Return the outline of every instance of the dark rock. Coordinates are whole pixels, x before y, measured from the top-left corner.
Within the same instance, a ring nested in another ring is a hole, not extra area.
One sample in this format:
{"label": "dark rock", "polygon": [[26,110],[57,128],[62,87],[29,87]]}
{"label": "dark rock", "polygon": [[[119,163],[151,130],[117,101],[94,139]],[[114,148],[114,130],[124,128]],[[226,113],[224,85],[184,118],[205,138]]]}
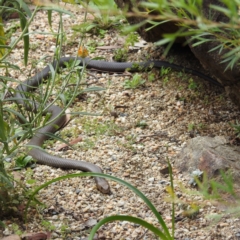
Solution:
{"label": "dark rock", "polygon": [[170,167],[166,166],[160,169],[160,173],[165,175],[168,174],[169,174],[169,168]]}
{"label": "dark rock", "polygon": [[214,138],[208,137],[198,137],[188,140],[187,144],[176,158],[175,165],[181,172],[185,173],[190,176],[191,173],[197,169],[198,169],[207,173],[209,178],[218,176],[221,170],[225,171],[228,170],[231,172],[235,183],[240,183],[240,151],[239,147],[229,145],[228,140],[224,137],[218,136]]}

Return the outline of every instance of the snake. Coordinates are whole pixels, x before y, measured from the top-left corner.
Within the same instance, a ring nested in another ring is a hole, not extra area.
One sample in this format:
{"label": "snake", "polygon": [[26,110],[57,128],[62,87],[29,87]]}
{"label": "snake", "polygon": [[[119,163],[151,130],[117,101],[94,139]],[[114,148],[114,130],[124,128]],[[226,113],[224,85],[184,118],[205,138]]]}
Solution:
{"label": "snake", "polygon": [[[41,148],[45,140],[49,139],[49,135],[54,133],[61,128],[65,126],[66,122],[66,115],[59,106],[50,104],[44,109],[43,115],[50,114],[51,116],[48,121],[51,123],[39,128],[26,145],[29,149],[28,155],[32,156],[36,161],[37,163],[64,169],[75,169],[88,172],[102,173],[102,169],[98,166],[89,162],[64,158],[52,155],[48,153]],[[77,57],[61,57],[58,61],[54,61],[52,64],[53,69],[58,72],[60,68],[66,67],[66,62],[75,61],[76,59],[80,66],[83,66],[100,71],[113,72],[123,72],[125,71],[134,72],[151,69],[152,68],[170,68],[174,70],[181,71],[195,75],[219,87],[223,87],[220,83],[212,78],[198,71],[168,62],[159,60],[150,60],[143,62],[111,62],[100,60],[96,60],[86,57],[87,58]],[[28,93],[37,89],[40,84],[45,80],[48,79],[51,73],[51,69],[48,64],[46,67],[32,77],[29,78],[22,82],[16,87],[14,95],[14,100],[17,104],[21,105],[28,111],[38,112],[39,107],[39,103],[28,98]],[[96,184],[98,190],[105,194],[110,194],[110,185],[104,178],[98,177],[94,177]]]}

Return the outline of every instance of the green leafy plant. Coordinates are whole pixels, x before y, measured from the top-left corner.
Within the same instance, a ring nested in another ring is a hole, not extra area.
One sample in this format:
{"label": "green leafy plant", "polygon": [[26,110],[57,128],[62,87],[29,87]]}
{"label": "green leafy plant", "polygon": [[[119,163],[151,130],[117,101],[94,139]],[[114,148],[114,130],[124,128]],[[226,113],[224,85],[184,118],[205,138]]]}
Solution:
{"label": "green leafy plant", "polygon": [[237,135],[237,137],[240,137],[240,122],[239,124],[238,120],[236,120],[236,124],[230,123],[229,122],[230,125],[235,131]]}
{"label": "green leafy plant", "polygon": [[[12,42],[10,46],[5,45],[6,40],[2,42],[2,48],[5,48],[5,51],[1,59],[1,64],[3,60],[4,59],[8,56],[10,52],[16,45],[20,40],[23,40],[24,44],[24,61],[25,65],[26,65],[28,61],[29,41],[28,28],[33,19],[38,8],[37,7],[33,13],[32,14],[27,4],[23,1],[14,0],[12,1],[6,0],[8,1],[1,1],[0,6],[0,16],[4,16],[6,17],[12,13],[17,12],[19,16],[19,19],[22,32],[21,36],[13,42]],[[31,19],[27,19],[28,16]]]}
{"label": "green leafy plant", "polygon": [[55,230],[56,228],[51,222],[44,220],[42,220],[41,223],[42,226],[49,231]]}
{"label": "green leafy plant", "polygon": [[120,48],[115,51],[114,56],[114,60],[118,62],[122,62],[127,61],[127,54],[129,50],[130,45],[131,46],[135,46],[134,45],[138,40],[138,36],[134,33],[136,32],[132,32],[128,34],[124,42],[123,48]]}
{"label": "green leafy plant", "polygon": [[147,127],[148,125],[145,120],[140,120],[142,121],[138,121],[135,126],[138,127],[142,128],[143,129]]}
{"label": "green leafy plant", "polygon": [[167,75],[170,73],[171,69],[169,68],[161,67],[160,70],[160,76],[163,77],[163,85],[166,85],[168,83],[169,79],[169,77]]}
{"label": "green leafy plant", "polygon": [[150,82],[154,82],[156,79],[156,77],[154,73],[149,73],[147,77],[148,81]]}
{"label": "green leafy plant", "polygon": [[127,61],[127,56],[128,58],[127,52],[128,54],[128,49],[122,48],[120,48],[116,50],[114,56],[114,60],[118,62],[123,62]]}
{"label": "green leafy plant", "polygon": [[121,129],[112,121],[102,122],[95,118],[95,119],[84,118],[86,119],[84,120],[82,120],[82,127],[85,132],[90,135],[95,135],[97,136],[106,134],[111,135],[115,135],[113,134]]}
{"label": "green leafy plant", "polygon": [[143,85],[145,85],[143,84],[147,81],[145,80],[143,80],[140,74],[137,73],[136,75],[135,73],[132,79],[133,80],[128,80],[124,81],[124,84],[123,85],[125,89],[135,89]]}
{"label": "green leafy plant", "polygon": [[160,76],[162,77],[169,74],[171,72],[171,68],[169,68],[161,67],[160,70]]}
{"label": "green leafy plant", "polygon": [[133,13],[131,14],[136,17],[140,17],[143,21],[134,25],[126,27],[125,32],[132,32],[147,23],[150,26],[145,30],[147,31],[166,22],[178,22],[179,30],[174,33],[163,34],[163,38],[154,44],[161,45],[168,45],[165,50],[165,55],[178,37],[188,37],[188,42],[192,42],[194,47],[207,42],[218,43],[209,51],[216,51],[220,54],[222,54],[222,63],[227,63],[226,69],[230,69],[239,62],[240,56],[238,53],[240,49],[238,40],[240,35],[239,25],[240,21],[240,16],[238,12],[239,6],[239,0],[228,1],[226,0],[217,1],[223,5],[210,4],[209,9],[210,14],[213,10],[224,15],[224,16],[230,20],[226,22],[219,22],[212,20],[210,15],[209,19],[205,17],[204,12],[202,9],[203,4],[203,0],[177,1],[179,0],[167,1],[161,1],[155,0],[151,1],[142,1],[139,6],[132,9]]}
{"label": "green leafy plant", "polygon": [[31,156],[27,156],[23,155],[25,156],[21,156],[16,159],[15,164],[16,167],[13,169],[18,170],[24,168],[25,168],[31,164],[35,163],[35,162]]}
{"label": "green leafy plant", "polygon": [[[41,97],[36,97],[36,94],[30,93],[28,95],[29,99],[39,102],[39,111],[35,114],[26,110],[17,104],[13,105],[7,104],[10,100],[14,101],[15,99],[11,97],[15,95],[15,90],[8,87],[7,83],[11,82],[18,83],[18,80],[10,77],[6,74],[2,74],[1,78],[0,109],[0,122],[1,126],[0,133],[0,140],[1,144],[0,149],[0,185],[1,189],[0,200],[0,216],[1,216],[14,209],[14,205],[19,203],[18,198],[20,196],[14,193],[14,181],[8,170],[10,165],[9,161],[15,159],[22,150],[21,144],[23,140],[33,135],[39,128],[48,123],[48,117],[42,118],[45,107],[47,102],[52,95],[53,89],[57,74],[51,67],[51,76],[44,90],[41,86],[39,89]],[[24,44],[24,62],[26,65],[28,61],[29,39],[28,28],[32,22],[37,12],[41,7],[36,7],[32,13],[24,2],[20,0],[14,1],[5,1],[0,7],[1,14],[9,14],[12,12],[18,12],[20,19],[20,23],[22,31],[19,37],[10,42],[9,45],[1,45],[1,48],[5,49],[3,56],[0,58],[1,68],[7,73],[9,69],[19,70],[19,67],[6,60],[19,41],[23,40]],[[54,36],[57,36],[56,47],[55,60],[58,60],[61,54],[62,41],[64,37],[62,23],[62,13],[70,13],[60,8],[56,8],[60,16],[59,32]],[[74,66],[70,69],[70,73],[65,76],[64,84],[68,84],[71,74],[78,75],[76,85],[79,86],[81,79],[80,71],[84,69],[78,69]],[[30,161],[30,157],[18,157],[16,163],[18,169],[27,165]],[[60,89],[52,103],[53,104],[60,99],[60,95],[64,90],[65,85],[60,88]],[[42,7],[44,9],[49,11],[49,20],[51,25],[51,12],[54,8]],[[22,192],[23,190],[22,196],[26,197],[27,193],[26,189],[19,182]],[[68,104],[65,105],[64,111],[74,99],[70,99]],[[9,97],[6,99],[5,92],[9,91]],[[74,91],[73,96],[77,93]]]}
{"label": "green leafy plant", "polygon": [[79,25],[75,25],[72,29],[76,31],[85,32],[94,31],[95,35],[101,33],[101,30],[105,30],[108,29],[113,26],[118,25],[118,22],[123,16],[117,8],[115,2],[111,0],[93,0],[85,2],[86,1],[78,0],[64,0],[62,1],[67,2],[73,4],[79,4],[83,5],[88,13],[92,14],[94,18],[94,22],[83,22],[85,23]]}
{"label": "green leafy plant", "polygon": [[207,126],[205,124],[201,123],[197,124],[193,123],[189,123],[188,126],[188,131],[199,130],[199,131],[202,130],[206,129]]}
{"label": "green leafy plant", "polygon": [[189,82],[188,88],[192,90],[196,90],[198,87],[197,83],[191,78],[190,77]]}
{"label": "green leafy plant", "polygon": [[83,22],[83,23],[76,25],[72,26],[72,30],[75,30],[73,31],[81,33],[81,37],[85,35],[85,33],[91,33],[98,36],[99,37],[103,38],[105,36],[106,30],[102,28],[97,23],[89,22]]}
{"label": "green leafy plant", "polygon": [[111,0],[91,0],[89,3],[88,8],[90,13],[92,13],[95,18],[95,22],[97,22],[101,27],[109,28],[109,27],[114,25],[119,19],[123,18],[123,17],[120,12],[117,8],[115,2]]}
{"label": "green leafy plant", "polygon": [[[0,201],[0,215],[6,213],[9,209],[9,204],[12,200],[10,194],[14,190],[13,180],[6,170],[4,162],[12,158],[17,150],[19,142],[23,140],[23,136],[27,136],[22,132],[20,136],[16,131],[16,122],[13,116],[16,113],[16,116],[21,117],[21,112],[17,113],[11,108],[4,107],[4,90],[6,90],[7,82],[16,80],[11,78],[6,75],[2,76],[0,99],[0,125],[1,123],[0,138],[1,145],[0,148],[0,184],[1,188]],[[0,67],[4,69],[7,73],[10,68],[14,69],[18,69],[17,66],[5,60],[10,53],[15,47],[19,41],[23,40],[24,46],[24,60],[25,66],[28,61],[29,39],[28,31],[28,27],[32,21],[37,9],[32,13],[24,2],[15,0],[11,1],[1,1],[0,6],[0,16],[4,16],[6,17],[13,12],[17,12],[19,15],[19,19],[22,32],[19,38],[17,38],[8,45],[6,43],[8,39],[9,35],[5,35],[3,25],[1,21],[0,42],[1,48]],[[14,145],[9,143],[14,142]]]}

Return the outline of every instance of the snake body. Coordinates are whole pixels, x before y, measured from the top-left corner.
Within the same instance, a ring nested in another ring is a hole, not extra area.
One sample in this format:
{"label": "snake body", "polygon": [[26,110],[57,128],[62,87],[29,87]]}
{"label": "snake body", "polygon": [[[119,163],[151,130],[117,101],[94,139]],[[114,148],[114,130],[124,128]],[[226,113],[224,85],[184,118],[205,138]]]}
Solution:
{"label": "snake body", "polygon": [[[102,173],[101,167],[88,162],[63,158],[51,155],[40,149],[45,140],[49,138],[48,133],[54,133],[66,123],[66,115],[61,113],[62,109],[55,105],[49,105],[45,110],[44,114],[48,113],[52,114],[49,120],[51,123],[39,129],[27,144],[31,149],[28,154],[34,158],[38,163],[55,167],[67,169],[77,169],[88,172]],[[155,68],[167,67],[179,71],[184,71],[200,77],[217,86],[222,86],[217,81],[197,71],[177,65],[162,61],[155,60],[137,63],[123,62],[108,62],[100,60],[93,60],[89,58],[79,58],[79,64],[88,68],[92,68],[97,70],[111,72],[123,72],[127,69],[129,71],[134,72],[154,67]],[[34,76],[17,85],[15,96],[14,98],[17,103],[24,106],[27,111],[32,111],[37,112],[39,107],[38,103],[29,99],[27,93],[36,89],[43,81],[43,80],[48,78],[51,72],[49,66],[48,66]],[[110,193],[110,188],[108,182],[103,178],[95,177],[97,188],[103,193]],[[60,68],[65,68],[65,62],[73,61],[77,59],[74,57],[61,57],[58,62],[53,62],[52,65],[56,72]]]}

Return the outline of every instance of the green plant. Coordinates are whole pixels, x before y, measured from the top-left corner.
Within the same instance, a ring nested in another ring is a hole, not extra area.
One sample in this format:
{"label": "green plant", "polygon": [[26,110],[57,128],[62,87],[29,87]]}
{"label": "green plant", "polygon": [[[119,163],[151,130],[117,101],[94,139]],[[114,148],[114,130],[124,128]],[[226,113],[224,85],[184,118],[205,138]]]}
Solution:
{"label": "green plant", "polygon": [[83,22],[83,23],[76,25],[72,26],[72,31],[73,29],[76,33],[77,32],[81,33],[81,37],[85,37],[83,36],[87,33],[91,33],[98,36],[102,38],[105,36],[106,32],[106,30],[101,28],[101,26],[99,24],[91,22]]}
{"label": "green plant", "polygon": [[18,170],[24,168],[25,168],[31,164],[35,163],[34,162],[33,158],[31,156],[27,156],[23,155],[25,156],[20,156],[16,158],[15,165],[16,167],[13,169]]}
{"label": "green plant", "polygon": [[128,54],[128,49],[122,48],[120,48],[116,50],[114,54],[114,60],[118,62],[123,62],[127,61],[127,56],[128,58],[127,52]]}
{"label": "green plant", "polygon": [[21,230],[20,230],[18,225],[14,223],[13,223],[11,227],[12,227],[13,232],[18,235],[22,235],[23,234]]}
{"label": "green plant", "polygon": [[41,223],[41,225],[49,231],[55,230],[56,228],[52,223],[46,220],[42,220]]}
{"label": "green plant", "polygon": [[171,72],[171,68],[169,68],[161,67],[160,70],[160,76],[162,77],[169,74]]}
{"label": "green plant", "polygon": [[[6,104],[8,101],[16,99],[10,97],[8,98],[5,97],[5,92],[9,92],[10,96],[14,96],[15,90],[8,87],[7,85],[10,81],[18,83],[18,80],[7,76],[9,74],[2,74],[1,78],[0,107],[0,122],[1,126],[0,133],[0,140],[1,144],[0,149],[0,185],[1,189],[0,200],[0,216],[1,216],[12,210],[16,204],[19,204],[18,197],[14,192],[13,179],[9,173],[8,168],[11,165],[7,163],[7,160],[16,158],[22,149],[21,144],[23,140],[31,136],[43,125],[48,124],[48,115],[46,118],[42,118],[45,107],[47,102],[52,95],[53,88],[55,84],[56,73],[52,67],[51,70],[51,77],[47,84],[46,88],[39,88],[41,97],[36,97],[36,94],[30,93],[28,94],[28,98],[39,102],[39,113],[34,113],[26,110],[17,104],[13,105]],[[24,44],[24,62],[26,65],[28,61],[29,39],[28,28],[33,20],[37,11],[42,7],[36,7],[32,13],[24,2],[20,0],[8,1],[1,2],[0,10],[1,14],[10,13],[14,11],[18,12],[20,19],[20,23],[22,31],[19,37],[15,39],[7,45],[2,44],[1,48],[5,49],[3,56],[0,58],[1,68],[7,73],[9,69],[19,69],[17,66],[7,61],[7,58],[14,49],[19,41],[23,40]],[[62,42],[64,37],[61,17],[63,12],[65,13],[72,14],[59,8],[56,8],[60,16],[60,21],[59,30],[57,34],[54,33],[57,38],[56,45],[55,60],[58,60],[61,54]],[[78,80],[76,85],[78,86],[81,80],[81,75],[79,72],[82,70],[75,66],[71,68],[70,73],[65,76],[65,83],[67,84],[71,74],[78,75]],[[29,164],[30,158],[26,157],[19,157],[16,162],[17,168],[21,168]],[[53,104],[60,99],[60,96],[66,86],[62,86],[56,95],[56,99],[51,103]],[[27,191],[20,183],[16,182],[23,192],[22,196],[26,197]],[[51,25],[51,15],[54,7],[46,8],[42,8],[49,11],[49,22]],[[72,98],[63,110],[63,112],[66,108],[73,100]],[[72,92],[74,97],[76,92]]]}
{"label": "green plant", "polygon": [[149,73],[147,77],[148,81],[150,82],[154,82],[156,79],[156,77],[154,73]]}
{"label": "green plant", "polygon": [[188,126],[188,131],[192,131],[198,129],[198,130],[202,130],[206,128],[206,127],[207,126],[202,123],[197,124],[193,123],[189,123]]}
{"label": "green plant", "polygon": [[101,25],[101,27],[104,26],[107,28],[114,25],[119,19],[123,18],[123,17],[120,12],[117,8],[115,2],[111,0],[91,0],[89,3],[89,7],[88,5],[89,12],[93,14],[97,23]]}
{"label": "green plant", "polygon": [[117,25],[119,20],[124,17],[120,14],[120,12],[117,8],[115,2],[111,0],[93,0],[85,2],[86,1],[78,0],[64,0],[64,2],[67,2],[73,4],[79,4],[83,5],[88,13],[92,14],[94,18],[94,22],[89,22],[85,21],[83,24],[73,26],[72,30],[80,32],[84,34],[87,32],[91,32],[99,36],[99,35],[103,37],[105,33],[105,29],[106,30],[113,26]]}
{"label": "green plant", "polygon": [[190,78],[188,82],[189,82],[188,88],[192,90],[196,90],[198,87],[197,83],[191,78]]}
{"label": "green plant", "polygon": [[125,89],[135,89],[143,85],[145,85],[143,84],[147,81],[145,80],[143,80],[140,74],[137,73],[136,75],[135,73],[132,79],[133,80],[128,80],[124,81],[124,84],[123,85]]}
{"label": "green plant", "polygon": [[138,121],[135,125],[137,127],[139,127],[143,129],[147,127],[148,125],[145,120],[140,120],[142,121]]}
{"label": "green plant", "polygon": [[169,68],[161,67],[160,70],[160,76],[163,77],[163,85],[166,85],[168,83],[169,79],[169,77],[165,75],[168,75],[170,73],[171,69]]}
{"label": "green plant", "polygon": [[71,233],[71,231],[68,226],[67,223],[63,223],[61,226],[60,230],[61,232],[62,238],[65,239],[67,234],[70,233]]}
{"label": "green plant", "polygon": [[[216,51],[220,54],[222,54],[222,62],[227,64],[226,69],[231,68],[238,63],[240,56],[238,53],[240,49],[239,44],[240,28],[239,30],[240,16],[238,12],[239,4],[239,0],[230,1],[224,0],[216,1],[222,4],[221,5],[209,4],[209,12],[210,18],[206,18],[205,13],[202,8],[203,4],[203,0],[198,0],[180,1],[176,0],[168,1],[161,1],[155,0],[151,1],[144,1],[132,9],[133,13],[131,14],[136,17],[140,17],[143,21],[134,25],[127,26],[125,30],[127,32],[132,32],[146,23],[150,26],[145,30],[147,31],[166,22],[178,22],[179,30],[174,33],[169,33],[163,34],[163,38],[154,44],[161,45],[169,44],[168,45],[165,50],[165,55],[178,37],[188,37],[187,43],[191,42],[194,47],[203,43],[212,42],[217,44],[209,51]],[[217,22],[213,17],[212,20],[210,14],[213,10],[224,15],[225,18],[230,20],[225,22]]]}
{"label": "green plant", "polygon": [[120,48],[115,51],[114,56],[114,60],[118,62],[122,62],[127,61],[127,54],[129,50],[130,45],[131,46],[135,46],[133,45],[138,41],[138,37],[134,32],[130,32],[127,36],[124,42],[123,48]]}
{"label": "green plant", "polygon": [[189,123],[188,126],[188,131],[193,131],[196,127],[197,126],[193,123]]}
{"label": "green plant", "polygon": [[236,120],[236,124],[230,123],[229,122],[230,125],[235,131],[237,135],[237,137],[240,137],[240,122],[239,124],[238,120]]}
{"label": "green plant", "polygon": [[[0,148],[0,184],[1,188],[0,201],[0,215],[5,213],[9,211],[11,207],[10,204],[13,203],[10,194],[14,190],[13,180],[11,176],[7,171],[5,165],[5,161],[12,158],[17,150],[19,143],[23,138],[26,134],[22,132],[20,136],[16,131],[16,122],[13,116],[15,112],[12,108],[4,107],[4,90],[6,90],[6,83],[9,81],[15,81],[15,79],[10,78],[11,77],[1,76],[2,81],[1,83],[0,106],[0,125],[1,123],[0,138],[1,145]],[[15,69],[19,68],[13,64],[8,62],[5,60],[10,53],[15,47],[17,43],[22,39],[24,43],[24,62],[26,65],[28,60],[29,40],[28,31],[28,27],[31,22],[36,12],[35,10],[32,15],[28,7],[25,3],[21,1],[14,0],[12,1],[1,1],[0,6],[0,16],[11,14],[14,11],[19,12],[20,24],[22,31],[20,37],[12,41],[10,45],[6,45],[9,35],[4,35],[3,26],[1,22],[0,41],[1,45],[0,67],[4,69],[8,73],[9,68]],[[21,117],[21,112],[15,115]],[[26,19],[28,15],[29,19]],[[11,144],[12,141],[15,144]],[[20,138],[18,141],[18,137]]]}

